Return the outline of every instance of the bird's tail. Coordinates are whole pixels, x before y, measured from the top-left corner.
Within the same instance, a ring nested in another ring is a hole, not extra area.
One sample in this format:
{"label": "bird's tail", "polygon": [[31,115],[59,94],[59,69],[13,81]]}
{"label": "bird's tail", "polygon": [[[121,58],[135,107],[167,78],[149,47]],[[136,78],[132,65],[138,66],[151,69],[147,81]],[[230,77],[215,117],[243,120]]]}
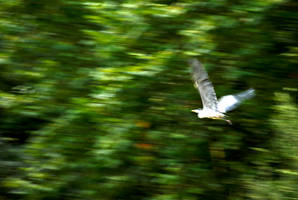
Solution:
{"label": "bird's tail", "polygon": [[237,98],[241,101],[252,98],[255,96],[255,90],[252,88],[249,89],[243,92],[239,93],[235,95],[236,97]]}

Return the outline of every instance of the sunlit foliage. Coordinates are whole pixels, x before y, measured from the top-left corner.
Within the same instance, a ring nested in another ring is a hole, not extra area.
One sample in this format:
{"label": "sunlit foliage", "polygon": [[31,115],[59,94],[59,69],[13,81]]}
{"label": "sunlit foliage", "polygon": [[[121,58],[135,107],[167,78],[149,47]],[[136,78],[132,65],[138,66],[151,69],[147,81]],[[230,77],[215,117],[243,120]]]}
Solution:
{"label": "sunlit foliage", "polygon": [[[6,1],[0,0],[0,7],[0,191],[0,199],[42,199],[167,200],[178,199],[193,200],[288,199],[297,199],[298,161],[297,137],[298,19],[298,3],[294,0],[252,0],[248,1],[206,0],[192,1],[152,0],[94,1],[82,0],[70,1],[22,0]],[[201,106],[200,98],[191,81],[187,60],[191,57],[196,57],[204,63],[219,96],[240,91],[252,87],[256,89],[256,98],[246,102],[237,110],[229,114],[234,126],[218,121],[198,119],[190,110]]]}

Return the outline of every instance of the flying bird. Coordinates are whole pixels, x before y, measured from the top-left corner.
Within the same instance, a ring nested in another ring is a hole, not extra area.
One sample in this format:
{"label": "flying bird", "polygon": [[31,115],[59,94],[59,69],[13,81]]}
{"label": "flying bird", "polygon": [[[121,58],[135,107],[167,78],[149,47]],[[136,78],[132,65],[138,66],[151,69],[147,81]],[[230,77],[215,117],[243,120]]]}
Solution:
{"label": "flying bird", "polygon": [[203,109],[195,109],[191,111],[197,113],[199,118],[204,118],[219,119],[227,121],[230,124],[232,124],[231,121],[226,119],[225,113],[234,109],[240,105],[242,101],[252,98],[255,94],[255,90],[251,88],[243,92],[238,93],[233,95],[228,95],[224,96],[217,100],[216,94],[214,88],[212,84],[208,79],[208,75],[203,66],[197,59],[190,59],[189,64],[192,69],[192,76],[195,86],[198,90],[200,94],[203,106]]}

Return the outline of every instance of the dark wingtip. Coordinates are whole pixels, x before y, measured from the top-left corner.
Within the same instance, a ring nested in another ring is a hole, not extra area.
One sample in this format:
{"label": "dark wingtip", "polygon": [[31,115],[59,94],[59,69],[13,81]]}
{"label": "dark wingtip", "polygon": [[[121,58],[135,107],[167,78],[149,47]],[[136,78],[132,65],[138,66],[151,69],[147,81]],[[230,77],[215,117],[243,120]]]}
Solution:
{"label": "dark wingtip", "polygon": [[191,58],[187,60],[188,63],[191,67],[194,63],[195,61],[195,58]]}
{"label": "dark wingtip", "polygon": [[188,60],[188,64],[191,65],[199,65],[200,63],[201,62],[197,59],[195,58],[191,58],[189,59]]}

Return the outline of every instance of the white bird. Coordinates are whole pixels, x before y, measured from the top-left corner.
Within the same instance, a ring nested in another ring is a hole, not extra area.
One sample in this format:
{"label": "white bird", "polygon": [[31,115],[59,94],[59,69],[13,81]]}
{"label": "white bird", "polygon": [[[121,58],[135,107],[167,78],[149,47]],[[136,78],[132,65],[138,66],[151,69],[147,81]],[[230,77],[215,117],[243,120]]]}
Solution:
{"label": "white bird", "polygon": [[208,80],[208,75],[203,66],[197,59],[192,59],[188,61],[192,69],[192,77],[196,87],[199,91],[202,101],[203,105],[203,109],[195,109],[191,111],[197,113],[198,117],[202,118],[221,119],[226,121],[231,124],[230,120],[225,119],[226,115],[224,114],[229,111],[234,109],[240,105],[242,101],[252,98],[255,94],[255,90],[251,88],[243,92],[236,94],[223,96],[218,102],[212,83]]}

